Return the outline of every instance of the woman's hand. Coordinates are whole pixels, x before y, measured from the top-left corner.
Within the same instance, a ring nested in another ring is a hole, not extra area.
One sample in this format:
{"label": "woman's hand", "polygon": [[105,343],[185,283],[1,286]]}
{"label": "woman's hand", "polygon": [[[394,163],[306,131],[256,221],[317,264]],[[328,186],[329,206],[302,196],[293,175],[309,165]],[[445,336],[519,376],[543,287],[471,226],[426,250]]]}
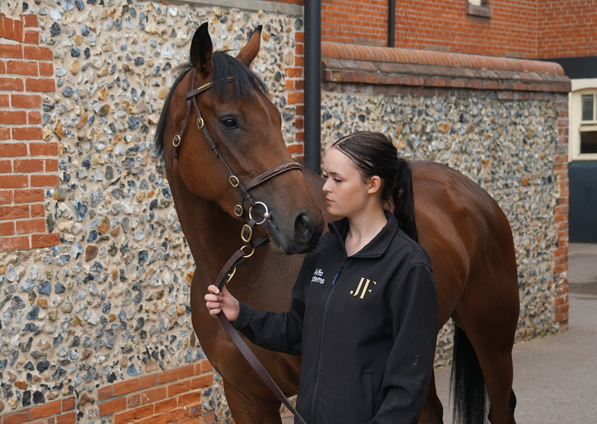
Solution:
{"label": "woman's hand", "polygon": [[230,294],[225,285],[221,291],[214,285],[210,285],[208,288],[208,294],[205,295],[206,305],[210,315],[215,316],[223,311],[226,317],[230,322],[234,322],[237,318],[239,313],[240,307],[238,300]]}

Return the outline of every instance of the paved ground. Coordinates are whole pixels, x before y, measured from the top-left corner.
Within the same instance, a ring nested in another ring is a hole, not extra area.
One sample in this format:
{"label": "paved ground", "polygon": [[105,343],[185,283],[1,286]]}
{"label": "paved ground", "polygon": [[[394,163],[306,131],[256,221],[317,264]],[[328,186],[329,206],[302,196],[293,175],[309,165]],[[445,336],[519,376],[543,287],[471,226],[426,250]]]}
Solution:
{"label": "paved ground", "polygon": [[[597,422],[597,245],[579,244],[570,245],[569,262],[570,292],[569,331],[557,335],[514,345],[514,388],[518,401],[515,417],[518,424],[593,424]],[[438,386],[442,403],[448,407],[449,380],[450,368],[437,369]],[[444,414],[445,423],[451,423],[451,410],[446,410]]]}

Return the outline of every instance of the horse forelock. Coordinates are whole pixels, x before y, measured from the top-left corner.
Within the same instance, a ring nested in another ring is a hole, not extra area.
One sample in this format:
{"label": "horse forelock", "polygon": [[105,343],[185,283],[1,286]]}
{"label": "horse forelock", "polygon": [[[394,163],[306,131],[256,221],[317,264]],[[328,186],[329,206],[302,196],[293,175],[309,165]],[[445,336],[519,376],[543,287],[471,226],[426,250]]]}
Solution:
{"label": "horse forelock", "polygon": [[[242,62],[224,52],[214,52],[212,57],[214,65],[213,75],[211,81],[215,82],[213,89],[216,97],[222,101],[235,100],[240,100],[250,97],[254,90],[258,90],[267,95],[268,92],[266,84]],[[179,66],[177,69],[180,73],[174,82],[165,101],[157,126],[154,142],[154,148],[157,155],[163,159],[164,149],[163,138],[165,130],[167,113],[171,99],[178,85],[188,72],[192,69],[193,65],[189,62]],[[229,84],[232,84],[232,90],[230,90]]]}
{"label": "horse forelock", "polygon": [[176,70],[180,72],[180,73],[170,89],[164,104],[156,129],[156,134],[154,140],[154,148],[157,155],[163,159],[164,149],[163,138],[165,130],[167,113],[171,99],[177,86],[187,73],[192,69],[193,65],[189,62],[181,65]]}

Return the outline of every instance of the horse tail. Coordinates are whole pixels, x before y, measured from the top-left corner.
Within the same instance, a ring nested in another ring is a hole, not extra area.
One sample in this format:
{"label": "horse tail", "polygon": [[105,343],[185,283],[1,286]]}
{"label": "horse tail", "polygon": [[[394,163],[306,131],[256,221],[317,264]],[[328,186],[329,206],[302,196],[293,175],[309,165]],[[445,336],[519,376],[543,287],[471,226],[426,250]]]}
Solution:
{"label": "horse tail", "polygon": [[455,326],[453,356],[453,361],[450,380],[451,380],[451,397],[453,394],[453,422],[460,424],[477,424],[484,423],[487,412],[487,392],[484,379],[476,353],[472,345],[465,332],[457,326]]}

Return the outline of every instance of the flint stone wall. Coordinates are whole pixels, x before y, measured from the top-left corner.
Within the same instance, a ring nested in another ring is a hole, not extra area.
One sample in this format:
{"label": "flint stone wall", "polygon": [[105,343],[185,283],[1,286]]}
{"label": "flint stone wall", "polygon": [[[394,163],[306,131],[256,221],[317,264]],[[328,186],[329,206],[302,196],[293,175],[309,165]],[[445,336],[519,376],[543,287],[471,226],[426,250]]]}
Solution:
{"label": "flint stone wall", "polygon": [[[287,70],[303,59],[296,54],[295,38],[302,36],[303,17],[275,12],[252,11],[187,4],[165,4],[128,0],[54,0],[46,1],[1,1],[2,13],[17,20],[21,14],[37,15],[41,45],[52,48],[56,93],[43,96],[42,125],[44,142],[58,144],[59,186],[44,192],[45,217],[49,233],[60,234],[60,244],[50,248],[0,253],[0,413],[75,395],[78,418],[83,423],[111,422],[114,409],[97,407],[106,396],[98,396],[99,387],[198,362],[206,358],[192,331],[188,294],[194,265],[174,209],[164,167],[152,152],[153,136],[163,103],[176,75],[177,66],[189,60],[190,41],[197,25],[208,21],[215,49],[239,51],[257,25],[263,25],[261,50],[252,67],[268,85],[272,100],[283,114],[283,135],[290,146],[295,142],[295,106],[289,103]],[[213,386],[201,391],[202,412],[218,416],[220,421],[230,421],[219,378],[216,374]]]}

